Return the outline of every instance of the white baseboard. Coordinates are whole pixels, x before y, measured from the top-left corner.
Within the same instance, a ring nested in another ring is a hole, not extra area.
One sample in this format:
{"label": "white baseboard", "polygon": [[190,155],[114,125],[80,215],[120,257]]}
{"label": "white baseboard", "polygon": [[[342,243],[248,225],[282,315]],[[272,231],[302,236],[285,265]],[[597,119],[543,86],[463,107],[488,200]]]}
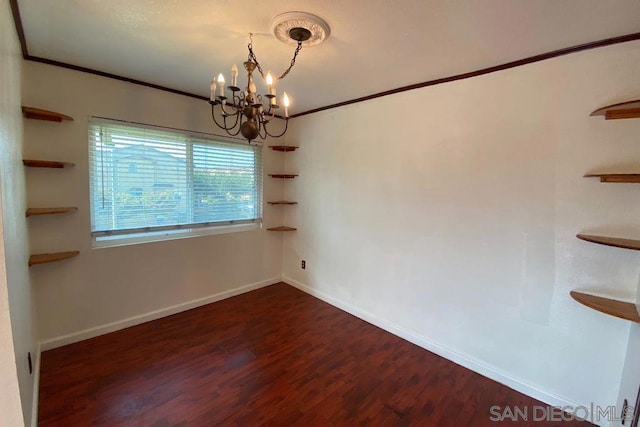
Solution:
{"label": "white baseboard", "polygon": [[[359,308],[349,303],[342,301],[323,292],[303,284],[285,275],[282,280],[286,283],[301,290],[382,329],[455,363],[500,383],[512,389],[552,406],[560,407],[577,408],[580,404],[558,395],[545,391],[502,372],[497,368],[487,364],[467,355],[449,349],[424,337],[383,318]],[[582,405],[588,408],[590,405]]]}
{"label": "white baseboard", "polygon": [[58,337],[40,342],[40,347],[41,351],[45,351],[102,335],[136,325],[168,316],[188,310],[235,296],[257,289],[271,285],[282,281],[282,277],[276,277],[236,288],[216,294],[150,312],[85,330],[71,334]]}
{"label": "white baseboard", "polygon": [[31,427],[37,427],[38,423],[38,415],[39,393],[40,368],[41,364],[41,346],[38,342],[36,349],[36,357],[34,369],[34,377],[32,395]]}

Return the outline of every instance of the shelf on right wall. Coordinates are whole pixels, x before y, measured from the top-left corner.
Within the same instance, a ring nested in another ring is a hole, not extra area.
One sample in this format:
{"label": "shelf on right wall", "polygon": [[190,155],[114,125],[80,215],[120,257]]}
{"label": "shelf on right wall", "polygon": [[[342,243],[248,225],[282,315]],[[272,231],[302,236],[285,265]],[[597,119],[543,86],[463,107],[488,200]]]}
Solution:
{"label": "shelf on right wall", "polygon": [[270,146],[269,146],[272,150],[282,152],[289,152],[294,151],[300,147],[296,146],[278,145],[272,145]]}
{"label": "shelf on right wall", "polygon": [[596,296],[573,290],[570,293],[573,299],[582,304],[597,311],[623,319],[635,322],[640,323],[640,315],[638,311],[638,307],[633,303],[610,298]]}
{"label": "shelf on right wall", "polygon": [[622,238],[601,236],[582,234],[577,234],[576,238],[586,241],[607,246],[616,247],[625,249],[636,250],[640,250],[640,240],[628,239]]}
{"label": "shelf on right wall", "polygon": [[278,226],[276,227],[271,227],[266,229],[269,231],[276,231],[281,232],[292,231],[296,231],[297,229],[293,227],[285,226]]}
{"label": "shelf on right wall", "polygon": [[[592,295],[574,290],[569,293],[574,300],[596,311],[635,322],[640,323],[640,315],[637,304],[616,299]],[[603,107],[592,112],[590,116],[604,116],[606,120],[640,118],[640,100],[633,100]],[[608,246],[632,250],[640,250],[640,240],[582,234],[577,234],[576,238],[593,243]],[[602,174],[590,173],[583,176],[587,178],[594,177],[605,183],[640,183],[640,174],[632,173],[612,173]]]}
{"label": "shelf on right wall", "polygon": [[[299,148],[298,146],[280,145],[270,145],[269,147],[274,151],[285,153],[294,151]],[[276,226],[267,228],[268,231],[283,232],[296,231],[298,228],[282,225],[284,226]],[[274,201],[268,201],[267,203],[273,206],[277,205],[288,206],[297,205],[297,201],[283,200],[276,200]],[[280,179],[291,179],[296,178],[299,174],[287,174],[284,173],[280,174],[269,174],[270,177]]]}
{"label": "shelf on right wall", "polygon": [[596,110],[591,113],[590,116],[604,116],[606,120],[626,119],[633,118],[640,118],[640,100],[633,100],[625,102],[611,105]]}
{"label": "shelf on right wall", "polygon": [[609,183],[640,183],[640,174],[633,173],[625,174],[592,174],[585,174],[584,177],[589,178],[593,177],[600,178],[600,182]]}

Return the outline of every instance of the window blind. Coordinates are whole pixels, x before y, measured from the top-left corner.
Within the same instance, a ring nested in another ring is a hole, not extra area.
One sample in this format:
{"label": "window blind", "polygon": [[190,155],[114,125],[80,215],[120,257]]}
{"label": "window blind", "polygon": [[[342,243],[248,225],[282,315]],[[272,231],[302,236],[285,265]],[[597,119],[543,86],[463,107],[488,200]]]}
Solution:
{"label": "window blind", "polygon": [[92,233],[94,237],[246,223],[261,221],[262,197],[262,147],[245,143],[237,143],[214,140],[208,136],[159,128],[92,118],[89,123],[89,155]]}

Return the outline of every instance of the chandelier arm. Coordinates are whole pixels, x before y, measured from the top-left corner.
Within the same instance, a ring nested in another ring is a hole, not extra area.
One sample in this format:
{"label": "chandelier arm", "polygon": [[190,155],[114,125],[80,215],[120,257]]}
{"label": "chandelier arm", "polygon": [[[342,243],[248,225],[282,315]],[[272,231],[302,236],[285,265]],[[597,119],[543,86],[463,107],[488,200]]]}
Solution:
{"label": "chandelier arm", "polygon": [[245,98],[241,98],[239,95],[235,95],[234,93],[233,100],[233,106],[238,110],[242,110],[243,106],[242,107],[243,99]]}
{"label": "chandelier arm", "polygon": [[234,128],[228,128],[226,121],[227,116],[225,114],[223,117],[224,126],[223,128],[229,136],[234,136],[230,130]]}
{"label": "chandelier arm", "polygon": [[225,115],[223,115],[223,121],[224,125],[223,129],[230,135],[230,129],[232,129],[227,126],[227,116]]}
{"label": "chandelier arm", "polygon": [[[234,114],[235,118],[236,118],[234,123],[233,126],[229,127],[229,129],[231,129],[235,128],[238,124],[239,117],[241,116],[240,112],[238,111]],[[230,116],[228,115],[226,116],[225,117],[225,125],[226,123],[226,117]]]}
{"label": "chandelier arm", "polygon": [[[237,115],[236,113],[236,120],[233,126],[229,127],[226,127],[226,116],[225,119],[225,129],[228,135],[235,137],[236,136],[240,133],[241,128],[242,127],[238,126],[238,118],[242,115],[238,113]],[[237,130],[235,132],[231,132],[231,130],[236,128],[236,126],[237,126]]]}
{"label": "chandelier arm", "polygon": [[221,110],[225,115],[230,116],[235,115],[238,113],[238,109],[234,104],[233,107],[236,111],[230,113],[225,110],[225,104],[227,103],[221,103]]}
{"label": "chandelier arm", "polygon": [[212,118],[215,124],[220,128],[225,130],[228,135],[232,136],[236,136],[238,135],[240,131],[240,127],[238,127],[238,129],[235,133],[230,131],[235,128],[236,128],[240,114],[235,113],[236,119],[234,125],[230,127],[227,125],[226,120],[229,115],[223,115],[223,122],[222,124],[218,122],[215,116],[214,104],[213,106],[212,104]]}
{"label": "chandelier arm", "polygon": [[273,138],[277,138],[282,136],[286,133],[288,126],[288,118],[286,118],[285,121],[285,127],[283,131],[278,135],[272,135],[272,134],[268,132],[266,125],[266,124],[264,125],[265,133],[269,136]]}
{"label": "chandelier arm", "polygon": [[268,112],[268,115],[270,115],[271,119],[278,118],[282,118],[278,116],[276,116],[276,113],[280,107],[276,106],[276,108],[270,108]]}
{"label": "chandelier arm", "polygon": [[266,139],[267,135],[268,135],[266,131],[266,121],[265,123],[263,119],[258,121],[259,125],[258,134],[261,139]]}
{"label": "chandelier arm", "polygon": [[225,129],[227,128],[219,123],[218,122],[215,116],[215,106],[216,105],[212,104],[212,108],[211,115],[212,113],[212,118],[215,123],[219,128],[227,130]]}
{"label": "chandelier arm", "polygon": [[[228,130],[227,129],[227,134],[233,137],[237,136],[240,132],[240,127],[238,127],[237,131],[232,133]],[[231,129],[233,129],[232,127]]]}

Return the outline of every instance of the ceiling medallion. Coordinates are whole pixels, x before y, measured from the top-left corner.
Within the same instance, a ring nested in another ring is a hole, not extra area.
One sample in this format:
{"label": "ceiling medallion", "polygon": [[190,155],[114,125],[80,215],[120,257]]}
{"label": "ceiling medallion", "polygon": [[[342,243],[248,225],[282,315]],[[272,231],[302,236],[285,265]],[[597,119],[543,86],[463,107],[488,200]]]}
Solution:
{"label": "ceiling medallion", "polygon": [[[296,46],[293,57],[289,66],[279,77],[274,78],[269,71],[265,74],[253,51],[251,33],[248,47],[248,59],[243,64],[247,74],[247,83],[244,91],[237,86],[238,68],[235,64],[231,69],[231,85],[225,87],[225,80],[222,73],[212,80],[210,88],[210,101],[212,118],[216,125],[227,132],[231,137],[240,134],[250,142],[256,138],[279,137],[287,133],[289,113],[288,115],[289,99],[285,91],[283,98],[285,127],[280,134],[270,133],[267,126],[273,118],[283,118],[275,113],[280,107],[276,101],[276,83],[288,75],[295,64],[296,58],[303,47],[314,46],[322,42],[329,34],[329,27],[325,21],[314,15],[302,12],[288,12],[277,16],[272,21],[272,30],[278,39],[288,44]],[[263,96],[258,94],[253,73],[257,69],[267,88],[267,93]],[[221,122],[216,117],[216,109],[217,105],[220,110]],[[227,97],[226,89],[231,91],[231,96]],[[267,101],[267,107],[263,106],[263,101]]]}
{"label": "ceiling medallion", "polygon": [[302,12],[289,12],[278,15],[271,21],[271,29],[275,36],[282,42],[292,45],[296,45],[296,39],[291,36],[292,31],[297,31],[301,29],[305,30],[309,32],[309,37],[301,44],[305,47],[316,46],[325,40],[330,35],[330,29],[328,25],[324,20],[313,14]]}

